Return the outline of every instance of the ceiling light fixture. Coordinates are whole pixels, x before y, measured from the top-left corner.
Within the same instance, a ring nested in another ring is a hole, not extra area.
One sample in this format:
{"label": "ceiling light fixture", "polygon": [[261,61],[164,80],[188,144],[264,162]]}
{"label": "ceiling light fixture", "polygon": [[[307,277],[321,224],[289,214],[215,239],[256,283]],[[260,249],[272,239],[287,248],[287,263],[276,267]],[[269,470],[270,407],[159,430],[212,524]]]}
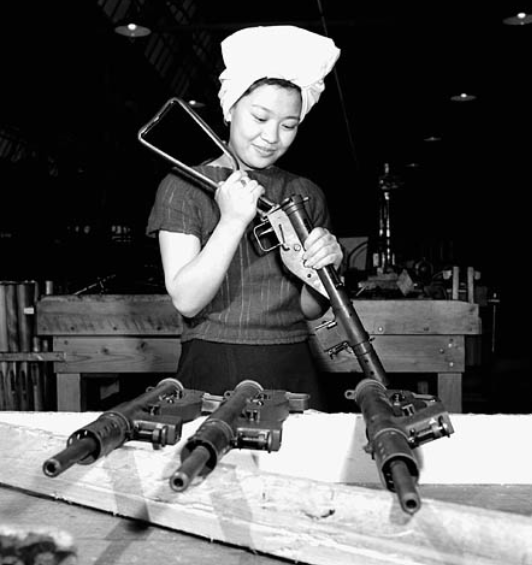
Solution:
{"label": "ceiling light fixture", "polygon": [[464,92],[457,95],[454,95],[450,97],[451,101],[456,102],[468,102],[476,100],[476,96],[472,94],[469,94]]}
{"label": "ceiling light fixture", "polygon": [[195,99],[190,99],[189,101],[188,99],[188,103],[192,108],[199,109],[203,108],[207,105],[205,103]]}
{"label": "ceiling light fixture", "polygon": [[115,32],[120,35],[134,39],[145,37],[151,34],[152,31],[142,20],[139,7],[136,1],[132,0],[124,18],[115,25]]}
{"label": "ceiling light fixture", "polygon": [[503,23],[507,25],[526,25],[532,23],[532,14],[528,14],[524,12],[520,12],[513,16],[508,17],[503,19]]}

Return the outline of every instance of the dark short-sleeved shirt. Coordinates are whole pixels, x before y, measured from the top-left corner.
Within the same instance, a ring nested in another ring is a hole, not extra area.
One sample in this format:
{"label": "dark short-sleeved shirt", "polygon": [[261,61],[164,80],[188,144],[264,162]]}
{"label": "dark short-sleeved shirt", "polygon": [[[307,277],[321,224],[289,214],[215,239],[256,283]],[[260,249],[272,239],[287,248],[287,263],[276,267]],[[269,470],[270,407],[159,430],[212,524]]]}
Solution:
{"label": "dark short-sleeved shirt", "polygon": [[[193,318],[184,318],[182,341],[200,339],[223,343],[248,344],[272,344],[295,343],[303,341],[308,338],[308,328],[299,304],[302,282],[283,265],[278,250],[266,252],[261,249],[254,235],[254,228],[260,221],[258,216],[249,226],[239,245],[219,290],[211,302]],[[212,195],[187,179],[170,172],[160,183],[148,221],[147,232],[148,236],[156,236],[159,230],[195,235],[203,248],[212,233],[220,218],[219,208]],[[313,226],[331,227],[323,191],[313,182],[306,178],[289,173],[277,167],[271,167],[266,170],[249,172],[250,178],[256,179],[265,189],[265,195],[271,202],[280,203],[290,196],[298,195],[307,198],[305,205]],[[231,173],[230,169],[198,165],[197,170],[217,182],[225,180]]]}

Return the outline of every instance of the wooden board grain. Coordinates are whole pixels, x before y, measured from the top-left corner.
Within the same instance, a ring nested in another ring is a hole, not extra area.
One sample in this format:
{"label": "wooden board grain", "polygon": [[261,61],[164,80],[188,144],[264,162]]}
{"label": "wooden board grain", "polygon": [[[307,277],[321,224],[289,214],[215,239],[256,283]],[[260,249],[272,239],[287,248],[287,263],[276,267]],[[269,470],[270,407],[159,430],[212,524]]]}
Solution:
{"label": "wooden board grain", "polygon": [[[73,375],[72,382],[68,384],[68,394],[63,394],[63,387],[57,387],[58,408],[74,411],[85,406],[86,399],[82,397],[81,378],[96,373],[174,373],[180,356],[182,321],[166,294],[152,295],[127,295],[45,296],[36,305],[37,333],[42,336],[53,336],[53,350],[62,355],[63,359],[53,364],[60,385],[66,382],[66,375]],[[458,412],[462,411],[462,374],[465,369],[467,353],[466,339],[477,337],[482,333],[478,305],[456,300],[356,300],[352,303],[387,373],[438,374],[437,393],[450,411]],[[345,341],[345,337],[328,323],[335,320],[330,310],[319,320],[308,323],[311,348],[319,370],[326,375],[337,373],[361,373],[360,363],[352,351],[346,349],[332,356],[329,351]]]}
{"label": "wooden board grain", "polygon": [[[352,303],[367,332],[373,335],[432,335],[475,335],[481,333],[481,325],[478,305],[456,300],[418,300],[414,299],[382,300],[374,300],[354,299]],[[322,316],[320,320],[330,320],[334,318],[331,310]]]}
{"label": "wooden board grain", "polygon": [[[51,335],[181,335],[182,320],[166,294],[152,295],[87,295],[83,296],[67,295],[45,296],[37,303],[36,310],[37,333],[42,336]],[[481,332],[478,305],[456,300],[403,300],[353,300],[353,305],[368,333],[376,335],[432,335],[475,335]],[[334,319],[330,310],[319,321],[309,324],[313,327],[322,321]]]}
{"label": "wooden board grain", "polygon": [[[464,336],[416,335],[381,335],[373,338],[371,342],[384,367],[385,371],[389,373],[421,372],[426,373],[455,372],[463,372],[465,368],[465,357]],[[318,365],[322,371],[334,373],[340,372],[362,372],[360,364],[352,350],[345,349],[331,357],[323,348],[323,344],[313,337],[310,342],[312,351]]]}
{"label": "wooden board grain", "polygon": [[[90,466],[76,466],[54,479],[46,477],[41,472],[42,461],[64,447],[66,436],[76,428],[94,419],[95,414],[42,414],[3,416],[0,433],[3,464],[0,468],[0,481],[46,495],[210,539],[217,540],[291,560],[314,565],[453,564],[532,564],[532,517],[425,498],[419,512],[412,516],[404,515],[392,494],[379,488],[375,470],[362,448],[364,431],[360,418],[349,414],[308,413],[288,419],[285,424],[281,451],[270,454],[245,451],[231,451],[208,478],[180,494],[169,490],[168,479],[179,464],[180,445],[155,452],[145,444],[131,443]],[[487,468],[483,479],[488,482],[506,475],[508,483],[532,477],[529,459],[521,450],[508,447],[502,453],[497,452],[520,426],[521,432],[531,425],[531,419],[457,416],[453,417],[457,435],[427,444],[423,449],[422,482],[432,483],[446,474],[472,484],[475,473],[486,460],[499,469],[494,473]],[[183,437],[187,437],[202,420],[187,424]],[[373,488],[358,486],[358,479],[373,483]]]}
{"label": "wooden board grain", "polygon": [[73,539],[77,553],[77,565],[146,565],[150,564],[195,565],[279,565],[287,562],[273,557],[260,554],[241,548],[204,539],[177,532],[173,530],[119,516],[74,504],[67,504],[61,501],[15,489],[0,486],[0,503],[2,522],[26,532],[34,532],[42,530],[42,524],[52,524]]}
{"label": "wooden board grain", "polygon": [[182,327],[182,319],[171,303],[168,295],[88,295],[82,296],[68,295],[44,296],[37,304],[36,309],[37,333],[42,336],[71,335],[166,335],[180,336]]}
{"label": "wooden board grain", "polygon": [[181,352],[181,342],[178,338],[161,337],[107,336],[85,336],[75,337],[54,337],[53,347],[56,352],[62,352],[63,361],[54,363],[54,370],[59,373],[175,373]]}

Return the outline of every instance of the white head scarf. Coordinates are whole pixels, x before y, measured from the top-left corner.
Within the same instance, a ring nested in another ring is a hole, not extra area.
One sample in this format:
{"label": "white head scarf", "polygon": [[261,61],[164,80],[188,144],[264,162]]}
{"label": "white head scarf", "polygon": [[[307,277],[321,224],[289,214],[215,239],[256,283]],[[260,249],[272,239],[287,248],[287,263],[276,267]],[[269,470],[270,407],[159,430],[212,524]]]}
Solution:
{"label": "white head scarf", "polygon": [[236,32],[224,40],[221,45],[223,59],[226,66],[220,77],[221,86],[219,96],[225,121],[230,121],[230,109],[254,82],[262,78],[279,78],[287,80],[301,88],[302,97],[301,122],[318,100],[325,87],[324,78],[332,69],[340,54],[339,50],[331,39],[297,27],[287,26],[262,26],[243,29]]}

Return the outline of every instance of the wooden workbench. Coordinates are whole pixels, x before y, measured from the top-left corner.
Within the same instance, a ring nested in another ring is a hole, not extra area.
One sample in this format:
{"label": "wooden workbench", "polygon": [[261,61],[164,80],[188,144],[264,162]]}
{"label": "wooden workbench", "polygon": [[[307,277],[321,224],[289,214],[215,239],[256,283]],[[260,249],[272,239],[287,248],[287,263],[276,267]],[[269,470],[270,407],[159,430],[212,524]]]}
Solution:
{"label": "wooden workbench", "polygon": [[[62,296],[46,296],[36,304],[37,335],[53,339],[53,351],[63,359],[54,363],[57,380],[58,410],[77,411],[86,409],[83,380],[91,375],[143,373],[162,374],[175,373],[180,353],[180,338],[183,322],[166,295],[95,295],[79,296],[66,295]],[[466,364],[466,337],[480,335],[481,329],[478,305],[455,300],[406,300],[354,300],[353,304],[366,330],[370,335],[375,349],[388,373],[402,373],[435,374],[437,378],[437,393],[449,412],[462,412],[462,377]],[[312,344],[317,361],[323,373],[361,373],[358,362],[350,351],[342,351],[331,359],[313,335]],[[308,325],[311,330],[324,321],[334,319],[330,312],[321,319]]]}
{"label": "wooden workbench", "polygon": [[[177,565],[277,565],[288,563],[285,559],[215,541],[211,541],[156,525],[100,511],[96,509],[67,502],[30,492],[0,485],[1,523],[14,524],[31,532],[44,523],[53,524],[54,528],[69,532],[75,542],[78,558],[78,565],[138,565],[171,563]],[[456,486],[421,487],[422,496],[459,504],[465,501],[481,508],[502,511],[506,513],[532,515],[532,487],[519,485],[505,486]]]}
{"label": "wooden workbench", "polygon": [[[82,563],[116,564],[194,560],[198,565],[242,563],[268,565],[279,560],[319,565],[532,565],[532,461],[522,443],[532,428],[532,416],[453,415],[454,436],[427,444],[420,449],[422,507],[413,517],[402,512],[393,493],[383,490],[373,463],[364,451],[364,422],[359,415],[310,413],[290,416],[285,422],[282,449],[274,453],[232,450],[206,479],[182,493],[171,492],[167,480],[179,463],[180,445],[155,451],[148,445],[132,442],[89,466],[75,466],[55,478],[45,477],[41,470],[43,461],[65,447],[68,434],[94,420],[97,413],[0,413],[1,484],[38,498],[10,490],[3,493],[2,520],[30,527],[32,506],[35,521],[42,511],[49,525],[65,529],[77,539]],[[202,420],[187,423],[183,435],[186,439]]]}
{"label": "wooden workbench", "polygon": [[202,565],[278,565],[287,561],[251,551],[247,549],[214,542],[129,518],[109,514],[96,509],[69,503],[23,490],[0,486],[0,508],[2,508],[0,523],[8,523],[32,532],[46,524],[53,524],[54,528],[67,532],[73,537],[78,557],[78,565],[145,565],[149,564]]}

